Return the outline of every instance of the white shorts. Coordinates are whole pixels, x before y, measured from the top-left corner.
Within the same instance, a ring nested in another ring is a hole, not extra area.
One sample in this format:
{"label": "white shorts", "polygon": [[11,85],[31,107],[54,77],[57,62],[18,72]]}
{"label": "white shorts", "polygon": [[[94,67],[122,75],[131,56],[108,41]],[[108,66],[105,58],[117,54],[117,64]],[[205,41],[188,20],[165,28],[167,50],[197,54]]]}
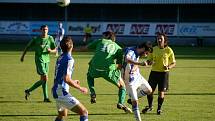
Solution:
{"label": "white shorts", "polygon": [[69,94],[65,95],[67,96],[60,96],[54,100],[56,100],[56,106],[58,111],[63,111],[65,109],[71,110],[72,108],[80,103],[76,98]]}
{"label": "white shorts", "polygon": [[138,100],[138,98],[140,98],[146,95],[149,90],[151,90],[151,86],[149,84],[144,78],[142,75],[138,74],[134,75],[130,75],[130,78],[132,78],[132,81],[129,82],[129,80],[126,81],[128,82],[126,86],[127,88],[128,93],[132,101],[133,100]]}

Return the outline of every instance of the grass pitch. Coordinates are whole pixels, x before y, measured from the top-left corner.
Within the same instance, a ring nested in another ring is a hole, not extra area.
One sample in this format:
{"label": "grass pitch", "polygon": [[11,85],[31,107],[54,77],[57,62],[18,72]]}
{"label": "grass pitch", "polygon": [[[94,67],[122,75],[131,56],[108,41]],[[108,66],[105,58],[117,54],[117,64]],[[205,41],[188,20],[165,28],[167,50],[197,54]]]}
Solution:
{"label": "grass pitch", "polygon": [[[156,115],[157,99],[157,95],[154,95],[154,110],[147,114],[141,114],[142,120],[145,121],[211,121],[215,119],[215,53],[215,48],[212,47],[208,48],[175,47],[174,47],[173,47],[176,57],[177,64],[176,68],[172,69],[170,73],[170,89],[165,98],[163,106],[163,114],[159,116]],[[53,121],[57,113],[55,106],[55,103],[49,90],[49,96],[53,102],[51,103],[43,103],[42,87],[31,93],[30,100],[25,102],[24,95],[24,90],[33,84],[39,77],[36,72],[34,61],[34,52],[28,52],[27,54],[24,63],[20,62],[21,49],[14,47],[16,51],[6,50],[5,49],[0,51],[0,93],[1,91],[0,100],[0,121]],[[90,101],[89,95],[80,94],[77,90],[71,88],[70,92],[82,102],[87,108],[89,112],[89,121],[134,121],[134,117],[133,114],[126,114],[122,111],[116,108],[117,98],[117,88],[100,78],[95,81],[97,96],[97,104],[90,104],[89,99]],[[86,75],[89,61],[92,56],[91,53],[80,53],[74,52],[75,68],[73,78],[81,80],[81,85],[87,86],[86,79]],[[51,90],[53,82],[55,59],[53,54],[51,57],[48,87]],[[79,116],[69,111],[69,115],[66,121],[79,121]],[[141,67],[141,71],[145,78],[148,79],[150,68]],[[140,99],[140,110],[147,104],[147,100],[146,97]]]}

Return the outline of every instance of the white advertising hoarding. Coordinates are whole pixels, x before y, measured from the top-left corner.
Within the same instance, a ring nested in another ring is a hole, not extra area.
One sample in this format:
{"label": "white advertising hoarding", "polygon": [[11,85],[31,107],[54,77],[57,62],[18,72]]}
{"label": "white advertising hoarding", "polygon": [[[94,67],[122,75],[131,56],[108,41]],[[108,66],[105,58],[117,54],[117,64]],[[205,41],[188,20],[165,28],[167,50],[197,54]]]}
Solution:
{"label": "white advertising hoarding", "polygon": [[183,23],[179,24],[179,31],[178,36],[215,36],[215,23]]}
{"label": "white advertising hoarding", "polygon": [[29,34],[30,32],[30,22],[14,21],[0,21],[0,34]]}
{"label": "white advertising hoarding", "polygon": [[[161,32],[166,34],[169,36],[179,36],[196,37],[200,36],[205,37],[215,37],[215,23],[178,23],[180,24],[174,23],[155,23],[147,22],[143,23],[127,22],[70,22],[64,23],[63,21],[63,26],[67,35],[84,35],[84,29],[87,25],[88,23],[92,28],[93,30],[92,35],[100,35],[105,31],[111,31],[115,32],[118,36],[155,36],[156,32]],[[27,34],[34,35],[40,34],[40,26],[46,23],[49,27],[49,34],[54,35],[56,34],[58,26],[56,21],[49,22],[47,21],[0,21],[0,34],[10,34],[23,35]]]}
{"label": "white advertising hoarding", "polygon": [[118,35],[127,36],[154,36],[157,32],[161,32],[165,33],[169,36],[176,36],[177,34],[177,24],[173,23],[138,23],[120,22],[69,22],[67,28],[67,34],[72,35],[83,35],[84,33],[83,31],[87,24],[88,24],[92,27],[93,31],[92,35],[100,35],[105,31],[110,31],[114,32]]}

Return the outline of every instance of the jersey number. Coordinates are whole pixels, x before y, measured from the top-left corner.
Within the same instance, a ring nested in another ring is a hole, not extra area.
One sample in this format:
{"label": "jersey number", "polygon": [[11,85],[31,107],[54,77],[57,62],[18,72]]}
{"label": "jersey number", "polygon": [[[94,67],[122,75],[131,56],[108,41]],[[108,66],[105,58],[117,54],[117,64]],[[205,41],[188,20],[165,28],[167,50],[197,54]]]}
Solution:
{"label": "jersey number", "polygon": [[104,44],[104,45],[101,50],[103,52],[112,53],[110,54],[114,53],[115,49],[115,45],[113,44]]}

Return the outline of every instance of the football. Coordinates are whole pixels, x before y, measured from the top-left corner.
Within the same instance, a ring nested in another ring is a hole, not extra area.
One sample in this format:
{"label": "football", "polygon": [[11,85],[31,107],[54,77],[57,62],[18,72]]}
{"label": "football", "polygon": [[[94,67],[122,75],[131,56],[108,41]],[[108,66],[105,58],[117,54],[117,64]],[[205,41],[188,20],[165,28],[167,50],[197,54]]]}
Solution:
{"label": "football", "polygon": [[69,5],[70,4],[70,0],[56,0],[58,5],[58,6],[63,7],[65,7]]}

